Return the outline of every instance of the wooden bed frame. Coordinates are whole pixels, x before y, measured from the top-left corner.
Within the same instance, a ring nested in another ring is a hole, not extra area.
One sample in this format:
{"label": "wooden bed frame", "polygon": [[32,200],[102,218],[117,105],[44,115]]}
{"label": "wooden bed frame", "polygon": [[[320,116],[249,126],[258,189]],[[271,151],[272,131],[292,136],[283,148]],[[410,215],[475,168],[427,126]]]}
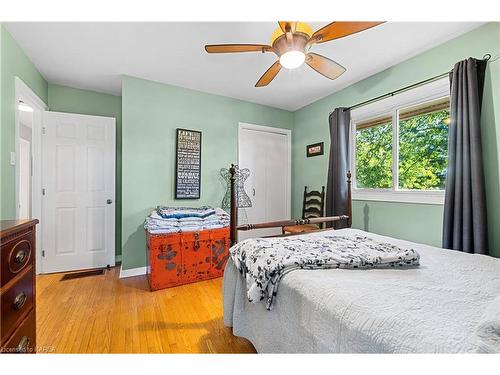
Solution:
{"label": "wooden bed frame", "polygon": [[[346,215],[323,217],[304,219],[287,220],[254,224],[248,224],[238,225],[237,219],[238,217],[238,212],[236,190],[236,169],[233,163],[229,169],[230,175],[230,245],[233,246],[237,241],[237,230],[246,231],[257,229],[272,228],[279,227],[321,223],[332,222],[343,220],[347,221],[347,227],[351,227],[352,223],[352,203],[351,180],[351,174],[349,170],[347,174],[348,193],[347,198],[347,211]],[[297,235],[299,233],[293,233],[291,234],[284,234],[273,236],[274,237],[280,237]]]}

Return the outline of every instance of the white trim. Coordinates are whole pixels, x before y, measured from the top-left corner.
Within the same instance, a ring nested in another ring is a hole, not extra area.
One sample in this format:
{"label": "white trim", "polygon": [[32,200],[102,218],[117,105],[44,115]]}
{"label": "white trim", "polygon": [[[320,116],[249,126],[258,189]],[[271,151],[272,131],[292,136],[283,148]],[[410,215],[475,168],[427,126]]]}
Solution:
{"label": "white trim", "polygon": [[119,278],[125,278],[137,276],[146,275],[147,273],[147,266],[135,268],[129,269],[123,269],[123,266],[120,266],[120,274]]}
{"label": "white trim", "polygon": [[68,112],[52,111],[49,112],[55,114],[60,114],[64,115],[66,114],[70,114],[71,116],[80,117],[84,119],[94,119],[98,120],[103,118],[115,120],[115,132],[116,134],[116,117],[109,116],[93,115],[84,114]]}
{"label": "white trim", "polygon": [[21,100],[33,108],[32,138],[31,142],[32,146],[32,186],[31,213],[32,217],[40,220],[36,232],[36,241],[37,245],[36,260],[36,274],[43,273],[43,259],[41,255],[43,239],[42,236],[42,228],[43,224],[40,219],[42,215],[42,197],[41,193],[42,189],[41,175],[42,155],[41,149],[42,145],[42,123],[43,111],[48,109],[47,104],[41,99],[34,92],[23,80],[16,76],[15,79],[15,152],[16,156],[15,177],[15,191],[16,213],[16,218],[19,218],[19,196],[18,192],[19,186],[19,152],[18,148],[19,130],[19,117],[17,105],[19,100]]}
{"label": "white trim", "polygon": [[22,95],[23,98],[32,102],[36,106],[41,108],[46,111],[48,108],[47,104],[20,78],[17,76],[15,76],[15,85],[16,99],[18,95]]}
{"label": "white trim", "polygon": [[239,158],[239,142],[241,138],[241,133],[243,129],[265,132],[285,135],[287,138],[288,159],[287,168],[287,184],[288,186],[286,203],[287,201],[286,214],[287,218],[290,219],[291,217],[291,205],[292,197],[291,199],[292,181],[291,177],[292,147],[292,130],[283,128],[273,127],[253,124],[249,123],[239,122],[238,135],[238,163],[240,163]]}
{"label": "white trim", "polygon": [[[29,155],[24,155],[27,160],[29,160],[29,165],[30,165],[23,175],[19,174],[18,196],[17,207],[17,212],[16,219],[25,218],[32,218],[32,204],[33,206],[32,197],[32,172],[31,168],[32,160],[32,145],[31,141],[20,137],[17,140],[18,144],[18,148],[19,154],[17,160],[20,162],[23,155],[23,151]],[[20,192],[21,184],[21,180],[24,180],[26,184],[28,189],[27,196],[28,201],[24,203],[29,207],[23,207],[26,213],[23,215],[21,215],[21,197]],[[19,164],[19,172],[21,168],[21,164]],[[30,176],[26,176],[27,173]]]}
{"label": "white trim", "polygon": [[290,138],[292,131],[289,129],[267,126],[254,124],[242,122],[239,122],[239,130],[246,129],[265,132],[272,133],[288,135]]}
{"label": "white trim", "polygon": [[351,158],[350,163],[350,167],[352,175],[352,190],[353,200],[363,200],[397,202],[410,203],[435,204],[444,204],[444,190],[428,191],[423,191],[399,190],[398,174],[393,172],[393,187],[390,189],[358,189],[356,186],[356,170],[355,166],[356,154],[356,128],[355,124],[372,118],[390,114],[392,117],[392,125],[393,157],[392,170],[396,172],[398,168],[399,152],[399,109],[402,107],[407,107],[449,96],[449,82],[448,78],[444,78],[399,94],[366,105],[355,109],[351,113],[350,152]]}
{"label": "white trim", "polygon": [[366,201],[382,201],[389,202],[412,203],[443,205],[444,203],[444,191],[407,191],[383,189],[378,190],[376,189],[353,189],[353,200]]}

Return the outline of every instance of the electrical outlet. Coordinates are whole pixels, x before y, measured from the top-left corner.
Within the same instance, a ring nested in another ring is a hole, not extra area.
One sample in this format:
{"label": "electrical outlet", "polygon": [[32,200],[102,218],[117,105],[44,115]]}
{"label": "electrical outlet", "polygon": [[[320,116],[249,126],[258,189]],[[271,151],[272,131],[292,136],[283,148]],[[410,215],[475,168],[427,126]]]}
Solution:
{"label": "electrical outlet", "polygon": [[15,166],[16,164],[16,154],[15,152],[11,152],[10,155],[10,165]]}

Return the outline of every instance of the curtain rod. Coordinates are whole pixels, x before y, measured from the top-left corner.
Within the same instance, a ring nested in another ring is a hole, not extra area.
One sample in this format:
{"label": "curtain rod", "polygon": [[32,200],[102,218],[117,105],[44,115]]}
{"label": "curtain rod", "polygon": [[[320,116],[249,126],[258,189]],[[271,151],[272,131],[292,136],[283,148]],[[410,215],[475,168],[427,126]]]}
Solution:
{"label": "curtain rod", "polygon": [[[393,91],[379,96],[365,101],[361,102],[349,107],[345,108],[344,111],[358,108],[376,101],[383,99],[387,97],[391,97],[397,94],[404,92],[413,88],[418,87],[445,77],[448,76],[451,71],[449,71],[438,75],[416,83],[407,86]],[[491,59],[491,54],[485,54],[482,59],[487,61]]]}

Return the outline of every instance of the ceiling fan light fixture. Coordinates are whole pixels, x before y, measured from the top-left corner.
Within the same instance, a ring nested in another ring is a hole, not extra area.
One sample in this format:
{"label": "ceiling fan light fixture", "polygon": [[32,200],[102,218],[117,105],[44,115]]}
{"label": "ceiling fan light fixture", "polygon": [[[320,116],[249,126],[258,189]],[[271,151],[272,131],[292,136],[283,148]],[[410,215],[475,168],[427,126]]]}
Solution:
{"label": "ceiling fan light fixture", "polygon": [[290,69],[294,69],[299,67],[304,63],[305,59],[305,55],[303,52],[299,51],[288,51],[281,55],[279,60],[281,65],[285,68]]}
{"label": "ceiling fan light fixture", "polygon": [[[304,22],[295,22],[295,32],[304,34],[308,38],[313,34],[313,30],[312,30],[311,26]],[[273,32],[270,42],[272,46],[276,40],[281,36],[285,34],[284,33],[280,26]]]}
{"label": "ceiling fan light fixture", "polygon": [[256,82],[255,87],[265,87],[275,78],[282,68],[295,69],[305,63],[318,73],[329,79],[334,80],[344,73],[346,69],[338,63],[326,57],[311,51],[311,46],[338,39],[375,27],[384,22],[350,22],[334,21],[314,32],[310,26],[306,23],[295,21],[278,21],[278,27],[272,36],[270,45],[256,44],[221,44],[205,45],[206,53],[226,53],[249,52],[274,53],[279,59],[274,62]]}

